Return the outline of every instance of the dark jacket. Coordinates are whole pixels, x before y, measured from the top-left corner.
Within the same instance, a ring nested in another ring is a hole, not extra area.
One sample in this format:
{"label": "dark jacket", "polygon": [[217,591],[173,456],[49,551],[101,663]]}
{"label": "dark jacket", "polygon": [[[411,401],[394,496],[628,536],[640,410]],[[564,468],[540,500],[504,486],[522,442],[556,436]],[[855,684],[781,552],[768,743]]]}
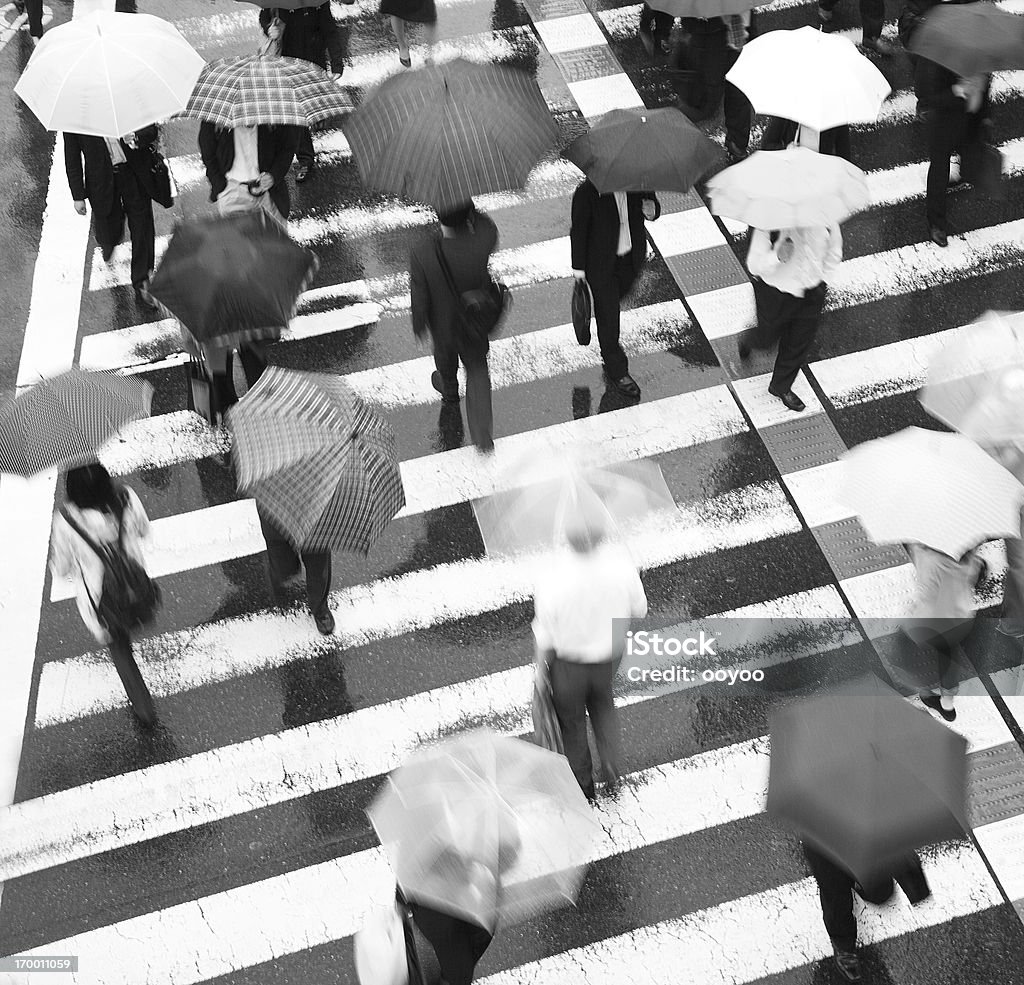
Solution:
{"label": "dark jacket", "polygon": [[[301,128],[293,126],[268,126],[260,125],[257,130],[258,164],[260,171],[271,174],[275,181],[268,194],[283,217],[287,219],[290,209],[290,198],[285,178],[297,150]],[[211,188],[210,201],[214,202],[227,185],[226,176],[234,162],[234,137],[231,128],[220,128],[205,120],[200,126],[198,140],[201,156]]]}
{"label": "dark jacket", "polygon": [[481,213],[474,213],[472,231],[460,232],[455,238],[443,239],[433,235],[412,248],[410,259],[410,283],[412,324],[415,335],[421,339],[429,330],[436,344],[447,345],[454,343],[459,352],[479,349],[461,330],[461,320],[457,307],[457,301],[447,284],[437,256],[437,243],[440,242],[457,289],[461,292],[480,287],[487,281],[489,258],[499,243],[497,227],[489,217]]}
{"label": "dark jacket", "polygon": [[[585,271],[588,281],[614,273],[619,235],[619,215],[613,194],[599,195],[596,187],[586,178],[577,188],[572,198],[570,239],[572,268]],[[630,254],[634,274],[640,271],[647,253],[643,200],[651,197],[646,193],[627,193],[627,215],[632,248]]]}
{"label": "dark jacket", "polygon": [[[88,200],[96,215],[108,215],[114,210],[116,193],[113,166],[103,137],[64,132],[65,166],[72,198],[76,201]],[[128,165],[135,173],[144,191],[152,199],[155,193],[151,176],[152,149],[158,138],[158,127],[151,125],[136,132],[138,148],[133,150],[122,139],[121,144]]]}
{"label": "dark jacket", "polygon": [[[319,6],[294,10],[275,8],[284,26],[281,55],[305,60],[326,69],[329,61],[332,72],[340,75],[344,68],[344,48],[341,34],[331,11],[330,3],[326,2]],[[266,35],[273,18],[274,9],[263,9],[259,16],[260,25]]]}
{"label": "dark jacket", "polygon": [[[796,138],[798,124],[794,121],[779,117],[771,117],[762,135],[760,149],[766,151],[786,149]],[[833,156],[838,156],[852,163],[850,147],[850,132],[847,123],[836,127],[821,131],[819,141],[819,152]]]}
{"label": "dark jacket", "polygon": [[[933,121],[935,126],[950,127],[960,124],[959,118],[965,116],[967,104],[965,100],[954,94],[952,87],[958,80],[956,73],[926,58],[917,56],[914,67],[914,85],[919,110],[934,114]],[[989,116],[989,91],[991,78],[990,75],[982,98],[979,114],[983,119]]]}

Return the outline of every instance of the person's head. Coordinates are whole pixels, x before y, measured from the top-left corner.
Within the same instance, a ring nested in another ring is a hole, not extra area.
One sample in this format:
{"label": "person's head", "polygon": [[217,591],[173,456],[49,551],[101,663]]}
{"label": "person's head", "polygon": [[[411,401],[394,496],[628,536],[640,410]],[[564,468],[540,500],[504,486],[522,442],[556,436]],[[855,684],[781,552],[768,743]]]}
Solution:
{"label": "person's head", "polygon": [[116,511],[119,507],[118,493],[112,478],[104,466],[98,463],[94,463],[71,469],[66,473],[65,487],[68,500],[79,509],[112,510]]}
{"label": "person's head", "polygon": [[466,227],[474,208],[472,202],[467,202],[455,208],[443,212],[439,212],[439,221],[441,225],[454,230],[460,230]]}
{"label": "person's head", "polygon": [[565,534],[566,540],[573,551],[580,554],[586,554],[592,552],[603,542],[607,535],[607,528],[602,518],[596,515],[591,511],[578,510],[566,521]]}

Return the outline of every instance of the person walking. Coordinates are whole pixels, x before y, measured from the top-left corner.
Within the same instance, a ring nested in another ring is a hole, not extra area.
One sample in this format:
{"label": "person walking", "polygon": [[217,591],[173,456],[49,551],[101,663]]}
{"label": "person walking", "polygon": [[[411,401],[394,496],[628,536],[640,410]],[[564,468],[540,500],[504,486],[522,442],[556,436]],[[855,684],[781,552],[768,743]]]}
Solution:
{"label": "person walking", "polygon": [[156,725],[156,710],[151,694],[142,677],[132,651],[131,626],[104,624],[99,613],[107,576],[101,551],[110,550],[120,552],[144,567],[141,543],[150,533],[149,519],[136,494],[129,487],[116,484],[102,464],[92,464],[69,470],[65,477],[66,505],[53,516],[50,565],[54,576],[74,581],[77,606],[84,624],[98,642],[107,646],[136,718],[147,728]]}
{"label": "person walking", "polygon": [[848,123],[822,131],[817,131],[782,117],[770,117],[761,137],[760,149],[765,151],[782,150],[794,145],[805,147],[826,155],[838,156],[853,164],[850,146],[850,129]]}
{"label": "person walking", "polygon": [[576,188],[572,198],[570,239],[572,272],[575,279],[585,279],[591,291],[599,344],[606,377],[627,397],[638,401],[641,395],[640,387],[629,374],[628,359],[620,343],[620,303],[633,287],[646,257],[645,207],[647,202],[658,203],[650,193],[618,192],[601,195],[588,178]]}
{"label": "person walking", "polygon": [[296,126],[278,126],[266,125],[223,128],[204,120],[199,127],[198,145],[211,190],[209,200],[216,203],[220,215],[262,210],[286,230],[290,209],[290,198],[285,178],[297,151],[301,128]]}
{"label": "person walking", "polygon": [[43,0],[13,0],[17,15],[27,14],[29,35],[33,45],[37,45],[43,34],[42,20],[43,16]]}
{"label": "person walking", "polygon": [[565,755],[584,794],[592,800],[596,797],[592,760],[588,742],[586,721],[589,714],[604,772],[607,793],[614,794],[620,777],[620,747],[619,726],[611,688],[625,647],[628,622],[647,616],[647,600],[638,572],[625,550],[606,542],[606,528],[600,519],[580,514],[570,518],[565,532],[569,550],[547,568],[534,591],[535,616],[532,626],[538,651],[537,660],[547,663],[554,707],[562,733]]}
{"label": "person walking", "polygon": [[833,946],[835,965],[847,981],[858,982],[862,980],[860,960],[856,952],[857,940],[857,924],[853,908],[853,892],[866,902],[881,906],[891,898],[895,890],[894,880],[898,883],[912,905],[917,905],[932,895],[917,853],[910,853],[885,868],[863,886],[852,874],[806,843],[802,843],[804,855],[818,888],[824,924]]}
{"label": "person walking", "polygon": [[778,342],[778,351],[768,391],[794,412],[802,412],[806,406],[791,388],[814,341],[825,298],[827,284],[838,268],[842,258],[842,238],[838,224],[831,227],[798,228],[770,231],[752,229],[747,259],[748,270],[752,276],[757,310],[757,328],[741,334],[738,343],[739,356],[743,361],[749,357],[751,348],[768,349]]}
{"label": "person walking", "polygon": [[[1007,562],[1007,571],[1004,580],[1004,591],[1001,615],[995,629],[1002,635],[1017,639],[1024,638],[1024,537],[1008,537],[1004,539]],[[1013,474],[1016,479],[1024,484],[1024,447],[1018,442],[995,445],[982,444],[983,448],[997,461]],[[1021,521],[1024,526],[1024,505],[1022,505]]]}
{"label": "person walking", "polygon": [[479,288],[487,280],[489,260],[498,243],[498,229],[490,218],[468,203],[439,215],[441,237],[430,237],[413,248],[410,258],[411,326],[416,337],[421,340],[429,333],[433,343],[435,370],[431,375],[432,386],[441,394],[443,404],[457,404],[459,400],[458,367],[460,359],[466,371],[466,414],[471,437],[478,450],[486,454],[493,450],[493,422],[490,379],[487,359],[490,342],[473,337],[466,331],[460,310],[461,300],[450,290],[442,263],[446,264],[458,292]]}
{"label": "person walking", "polygon": [[381,0],[380,9],[381,16],[388,17],[397,41],[400,64],[406,68],[411,67],[411,57],[405,23],[412,22],[422,24],[426,26],[428,50],[432,50],[436,33],[437,14],[434,0]]}
{"label": "person walking", "polygon": [[[344,70],[344,49],[342,36],[332,13],[329,0],[318,5],[299,9],[267,8],[260,11],[259,22],[265,34],[280,43],[280,56],[303,59],[327,71],[328,63],[335,82],[340,81]],[[295,179],[297,183],[305,182],[315,167],[315,154],[310,128],[301,127],[297,150]],[[356,0],[341,0],[350,6]]]}
{"label": "person walking", "polygon": [[66,172],[75,208],[79,215],[86,216],[86,199],[91,204],[93,215],[93,230],[104,260],[108,262],[123,236],[126,217],[131,239],[131,280],[137,302],[154,310],[156,306],[147,288],[155,265],[155,231],[152,202],[160,194],[155,188],[152,175],[153,152],[159,135],[157,125],[151,125],[119,139],[65,132],[63,136]]}
{"label": "person walking", "polygon": [[[884,0],[859,0],[859,4],[862,24],[862,47],[884,57],[893,56],[896,52],[896,47],[881,38],[885,17]],[[840,0],[818,0],[818,13],[821,24],[824,28],[832,22],[835,8]]]}

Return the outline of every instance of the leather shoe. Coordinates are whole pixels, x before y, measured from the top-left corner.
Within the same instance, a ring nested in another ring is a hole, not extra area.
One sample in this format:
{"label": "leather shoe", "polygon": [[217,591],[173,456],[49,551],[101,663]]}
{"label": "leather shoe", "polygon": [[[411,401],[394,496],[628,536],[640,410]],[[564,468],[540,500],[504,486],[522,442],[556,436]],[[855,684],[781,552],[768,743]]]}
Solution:
{"label": "leather shoe", "polygon": [[632,399],[638,400],[641,396],[641,392],[638,385],[628,373],[619,378],[613,380],[614,386],[624,395]]}
{"label": "leather shoe", "polygon": [[741,338],[737,344],[739,358],[744,361],[749,358],[751,351],[751,346]]}
{"label": "leather shoe", "polygon": [[728,156],[733,163],[737,163],[746,159],[749,155],[747,149],[742,149],[729,139],[726,139],[725,146]]}
{"label": "leather shoe", "polygon": [[778,397],[789,410],[796,412],[801,412],[805,410],[806,406],[802,400],[792,391],[786,391],[785,393],[773,395]]}
{"label": "leather shoe", "polygon": [[956,720],[957,714],[955,708],[948,710],[942,707],[941,702],[941,698],[937,695],[921,695],[921,701],[926,707],[936,712],[947,722],[952,722]]}
{"label": "leather shoe", "polygon": [[458,404],[460,399],[457,389],[453,392],[452,390],[445,388],[439,372],[435,370],[431,374],[431,383],[434,389],[442,395],[442,403],[447,404]]}
{"label": "leather shoe", "polygon": [[300,184],[305,182],[308,178],[313,169],[313,166],[308,164],[303,163],[298,165],[295,175],[295,181]]}
{"label": "leather shoe", "polygon": [[157,310],[157,304],[145,286],[139,286],[135,288],[135,297],[137,302],[153,310]]}
{"label": "leather shoe", "polygon": [[880,38],[863,39],[862,43],[862,47],[882,57],[893,57],[896,53],[896,48],[889,42],[879,37]]}
{"label": "leather shoe", "polygon": [[862,980],[859,957],[855,953],[842,951],[836,951],[834,959],[836,965],[840,972],[847,981],[854,982],[858,982]]}
{"label": "leather shoe", "polygon": [[948,236],[947,231],[937,226],[930,226],[930,240],[938,246],[945,248],[948,244]]}
{"label": "leather shoe", "polygon": [[335,628],[335,621],[333,615],[328,609],[324,612],[318,615],[314,615],[314,619],[318,630],[322,635],[333,635]]}

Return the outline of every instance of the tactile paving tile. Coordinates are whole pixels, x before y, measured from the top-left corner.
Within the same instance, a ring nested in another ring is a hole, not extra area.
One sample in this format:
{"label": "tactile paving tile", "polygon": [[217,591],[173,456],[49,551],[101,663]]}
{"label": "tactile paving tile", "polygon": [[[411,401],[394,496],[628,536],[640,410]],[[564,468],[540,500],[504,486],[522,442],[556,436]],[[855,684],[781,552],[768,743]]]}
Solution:
{"label": "tactile paving tile", "polygon": [[1024,920],[1024,816],[1019,815],[987,825],[976,826],[973,832],[983,853],[992,862],[1000,884],[1020,916]]}
{"label": "tactile paving tile", "polygon": [[580,14],[590,14],[583,0],[522,0],[533,23]]}
{"label": "tactile paving tile", "polygon": [[707,293],[748,282],[748,277],[729,246],[720,245],[705,249],[664,258],[684,297]]}
{"label": "tactile paving tile", "polygon": [[[598,24],[584,6],[581,11],[573,4],[564,13],[570,16],[565,16],[561,13],[549,13],[550,18],[534,17],[534,26],[545,48],[552,55],[593,46],[599,46],[607,51],[607,41]],[[617,65],[611,72],[620,71]]]}
{"label": "tactile paving tile", "polygon": [[847,450],[830,419],[824,414],[809,415],[805,414],[762,430],[761,435],[776,465],[783,474],[800,471],[837,461]]}
{"label": "tactile paving tile", "polygon": [[600,78],[619,73],[622,68],[607,47],[602,45],[554,54],[553,59],[569,83],[591,79]]}
{"label": "tactile paving tile", "polygon": [[970,754],[968,761],[969,799],[972,825],[978,826],[998,821],[1024,813],[1024,754],[1016,743],[1012,741]]}
{"label": "tactile paving tile", "polygon": [[737,358],[735,335],[757,325],[756,306],[752,285],[749,280],[730,287],[686,297],[686,302],[707,339],[712,342],[729,337],[731,349],[723,349],[723,364],[726,368],[731,360]]}
{"label": "tactile paving tile", "polygon": [[657,196],[662,206],[662,215],[668,215],[676,212],[687,211],[705,206],[703,201],[695,190],[692,189],[686,193],[670,192],[663,193],[659,192]]}
{"label": "tactile paving tile", "polygon": [[847,598],[851,607],[872,639],[876,639],[898,630],[900,622],[911,612],[916,592],[916,578],[914,566],[908,561],[898,567],[880,570],[841,581],[840,586]]}
{"label": "tactile paving tile", "polygon": [[837,576],[841,580],[901,565],[906,561],[906,554],[901,548],[893,546],[878,546],[870,541],[859,520],[855,517],[851,517],[814,528],[813,532]]}
{"label": "tactile paving tile", "polygon": [[649,224],[647,230],[650,237],[664,258],[706,250],[724,245],[721,231],[708,211],[702,205],[688,210],[664,215],[658,220]]}
{"label": "tactile paving tile", "polygon": [[799,426],[804,425],[816,414],[823,415],[824,411],[817,397],[803,376],[798,376],[793,384],[792,391],[804,401],[806,409],[798,414],[787,408],[780,399],[767,391],[772,374],[767,373],[733,381],[732,388],[755,428],[762,431],[771,427],[797,421]]}

